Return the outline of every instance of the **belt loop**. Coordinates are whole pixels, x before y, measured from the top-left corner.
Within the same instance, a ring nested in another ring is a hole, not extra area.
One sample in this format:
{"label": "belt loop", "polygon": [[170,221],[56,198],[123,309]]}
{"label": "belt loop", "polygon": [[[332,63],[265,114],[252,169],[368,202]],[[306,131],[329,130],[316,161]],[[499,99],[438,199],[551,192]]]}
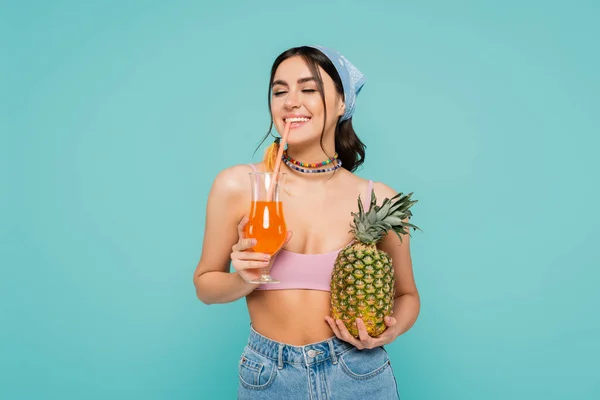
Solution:
{"label": "belt loop", "polygon": [[335,351],[335,350],[332,339],[329,339],[328,342],[330,353],[331,358],[333,366],[334,365],[336,365],[338,361],[337,362],[337,357]]}
{"label": "belt loop", "polygon": [[283,358],[282,360],[283,346],[284,346],[283,344],[279,344],[278,353],[278,369],[283,369]]}

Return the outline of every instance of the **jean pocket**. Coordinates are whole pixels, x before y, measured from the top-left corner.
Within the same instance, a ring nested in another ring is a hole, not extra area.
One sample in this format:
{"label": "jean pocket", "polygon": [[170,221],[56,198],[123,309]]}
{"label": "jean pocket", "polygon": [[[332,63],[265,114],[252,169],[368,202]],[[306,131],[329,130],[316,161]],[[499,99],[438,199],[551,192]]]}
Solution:
{"label": "jean pocket", "polygon": [[354,379],[359,380],[366,380],[378,375],[390,367],[390,360],[386,351],[379,347],[372,349],[366,349],[360,350],[354,347],[339,357],[341,367],[345,374]]}
{"label": "jean pocket", "polygon": [[249,389],[262,390],[267,388],[273,383],[277,370],[275,362],[257,353],[248,347],[245,348],[239,362],[238,372],[240,383],[245,387]]}

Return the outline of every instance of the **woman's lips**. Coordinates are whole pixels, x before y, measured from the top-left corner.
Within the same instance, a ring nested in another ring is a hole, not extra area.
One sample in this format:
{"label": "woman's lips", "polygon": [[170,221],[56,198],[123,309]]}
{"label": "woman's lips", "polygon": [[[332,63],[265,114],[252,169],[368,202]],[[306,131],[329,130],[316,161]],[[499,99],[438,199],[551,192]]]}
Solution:
{"label": "woman's lips", "polygon": [[284,119],[284,123],[289,122],[291,122],[290,127],[290,129],[296,129],[302,126],[311,120],[310,119],[309,117],[294,117],[292,118],[288,118]]}

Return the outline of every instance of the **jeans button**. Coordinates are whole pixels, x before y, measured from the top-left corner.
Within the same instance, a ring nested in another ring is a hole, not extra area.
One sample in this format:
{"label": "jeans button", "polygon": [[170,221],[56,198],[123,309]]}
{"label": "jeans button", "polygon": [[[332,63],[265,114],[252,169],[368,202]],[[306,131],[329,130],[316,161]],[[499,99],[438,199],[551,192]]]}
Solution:
{"label": "jeans button", "polygon": [[316,356],[316,351],[311,349],[311,351],[310,349],[307,353],[308,356],[312,358]]}

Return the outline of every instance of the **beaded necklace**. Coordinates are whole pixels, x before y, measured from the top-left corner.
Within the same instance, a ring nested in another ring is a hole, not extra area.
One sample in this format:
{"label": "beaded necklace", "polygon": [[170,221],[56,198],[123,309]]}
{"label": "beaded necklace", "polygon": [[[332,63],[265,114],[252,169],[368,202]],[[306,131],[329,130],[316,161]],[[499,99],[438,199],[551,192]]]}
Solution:
{"label": "beaded necklace", "polygon": [[336,152],[333,158],[330,158],[322,162],[318,163],[305,163],[297,161],[292,158],[287,154],[287,150],[286,149],[283,153],[283,159],[288,161],[298,166],[303,167],[316,168],[318,167],[327,165],[333,162],[334,160],[338,159],[338,153]]}
{"label": "beaded necklace", "polygon": [[322,173],[334,171],[342,166],[342,161],[338,159],[336,159],[336,163],[337,164],[332,167],[319,169],[306,169],[298,166],[294,164],[286,158],[282,157],[286,165],[292,169],[304,173]]}

